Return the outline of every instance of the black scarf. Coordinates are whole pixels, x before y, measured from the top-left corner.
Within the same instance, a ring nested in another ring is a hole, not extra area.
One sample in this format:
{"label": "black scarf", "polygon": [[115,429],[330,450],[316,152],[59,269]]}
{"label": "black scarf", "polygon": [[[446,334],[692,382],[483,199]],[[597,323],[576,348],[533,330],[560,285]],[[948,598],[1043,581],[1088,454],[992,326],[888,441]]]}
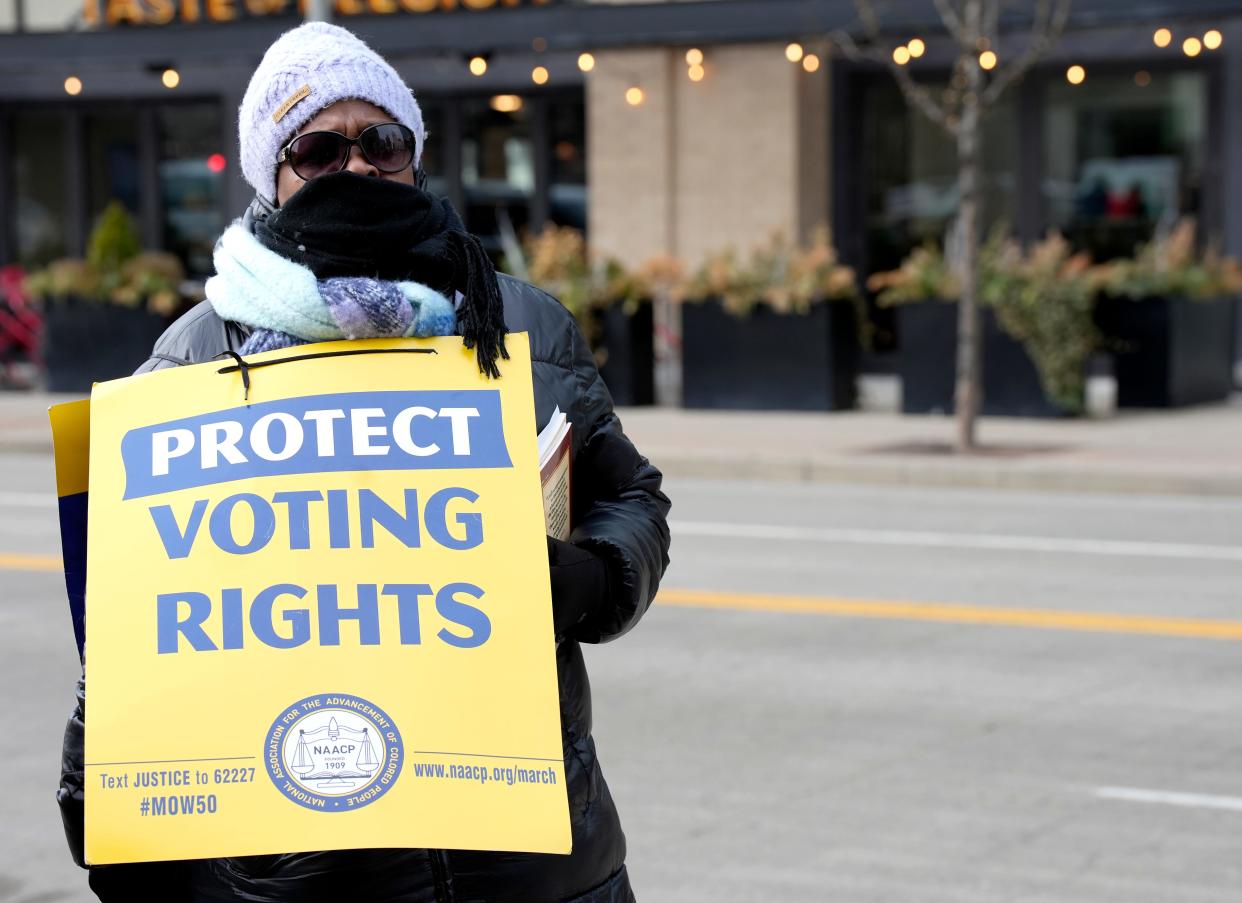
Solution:
{"label": "black scarf", "polygon": [[365,276],[390,281],[413,280],[426,284],[452,297],[456,291],[464,296],[457,312],[457,331],[468,348],[475,349],[481,373],[498,378],[497,359],[510,357],[505,349],[503,307],[495,269],[476,236],[469,234],[449,202],[415,186],[344,171],[313,179],[301,187],[282,207],[254,222],[254,235],[268,249],[311,270],[319,280],[347,276]]}

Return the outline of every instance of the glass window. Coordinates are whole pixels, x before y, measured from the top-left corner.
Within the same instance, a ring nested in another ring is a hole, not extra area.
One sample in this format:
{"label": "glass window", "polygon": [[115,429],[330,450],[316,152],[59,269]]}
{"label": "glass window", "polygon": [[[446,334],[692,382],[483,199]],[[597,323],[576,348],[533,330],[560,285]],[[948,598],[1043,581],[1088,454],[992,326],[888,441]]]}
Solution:
{"label": "glass window", "polygon": [[550,147],[551,152],[550,217],[554,223],[570,226],[585,231],[587,224],[587,186],[585,108],[584,97],[578,95],[571,98],[553,99],[549,105]]}
{"label": "glass window", "polygon": [[470,98],[462,103],[463,129],[461,175],[465,198],[466,222],[469,229],[481,238],[491,253],[502,251],[502,242],[519,236],[529,222],[531,201],[535,186],[535,169],[530,119],[526,102],[495,104],[487,98]]}
{"label": "glass window", "polygon": [[1060,81],[1049,86],[1044,116],[1045,130],[1043,194],[1050,225],[1062,231],[1079,247],[1090,251],[1097,260],[1131,254],[1136,244],[1150,238],[1156,226],[1199,211],[1206,147],[1207,78],[1200,72],[1159,72],[1093,77],[1087,86],[1075,87]]}
{"label": "glass window", "polygon": [[[931,241],[941,246],[956,214],[959,199],[956,143],[942,128],[908,106],[896,85],[887,79],[870,86],[865,95],[863,148],[866,154],[866,215],[868,268],[873,272],[895,268],[913,248]],[[1002,221],[1012,222],[1015,214],[1016,121],[1011,92],[1009,101],[1002,101],[986,115],[983,128],[983,231]]]}
{"label": "glass window", "polygon": [[92,225],[110,201],[119,200],[136,219],[139,214],[140,175],[138,145],[138,116],[136,110],[116,108],[91,112],[86,117],[86,160],[88,179],[88,227]]}
{"label": "glass window", "polygon": [[213,104],[162,106],[157,113],[159,136],[159,158],[158,167],[161,203],[160,213],[164,248],[181,258],[189,273],[199,275],[211,274],[214,243],[224,228],[223,199],[225,174],[228,164],[223,150],[222,124],[218,107]]}
{"label": "glass window", "polygon": [[[863,93],[863,131],[862,135],[865,213],[865,264],[869,273],[897,268],[913,249],[928,242],[943,247],[955,219],[959,200],[956,141],[939,126],[908,106],[898,87],[888,77],[868,84]],[[982,234],[998,223],[1014,221],[1016,190],[1016,113],[1011,94],[991,110],[983,121]],[[892,351],[900,344],[895,310],[870,305],[873,350],[881,354]],[[945,84],[932,86],[937,95]],[[863,366],[876,365],[868,359]]]}
{"label": "glass window", "polygon": [[425,103],[421,106],[426,134],[422,159],[422,166],[428,177],[428,190],[437,195],[445,197],[448,193],[448,182],[444,168],[442,143],[447,137],[443,132],[445,120],[444,108],[438,104]]}
{"label": "glass window", "polygon": [[67,213],[68,205],[65,118],[60,112],[18,112],[12,117],[14,162],[15,216],[17,262],[28,268],[37,268],[56,258],[66,256]]}

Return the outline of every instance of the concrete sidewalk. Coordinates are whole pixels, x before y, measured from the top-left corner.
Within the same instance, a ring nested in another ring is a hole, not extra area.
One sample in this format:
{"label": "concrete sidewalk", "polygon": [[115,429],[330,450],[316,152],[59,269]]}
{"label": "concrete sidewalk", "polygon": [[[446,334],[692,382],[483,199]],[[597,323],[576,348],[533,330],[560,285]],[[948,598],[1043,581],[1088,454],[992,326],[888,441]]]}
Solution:
{"label": "concrete sidewalk", "polygon": [[1242,496],[1242,401],[1179,411],[1125,414],[1109,420],[1051,420],[984,418],[980,424],[981,452],[966,457],[949,453],[955,427],[949,417],[853,412],[826,414],[676,411],[632,409],[621,413],[627,431],[642,451],[669,474],[801,481],[1120,492],[1222,494]]}
{"label": "concrete sidewalk", "polygon": [[[837,413],[717,412],[630,408],[619,411],[627,432],[644,454],[670,475],[701,477],[1085,491],[1211,494],[1242,496],[1242,398],[1230,403],[1180,411],[1125,414],[1106,420],[983,419],[980,434],[984,446],[979,454],[960,458],[947,452],[954,428],[950,418],[855,412]],[[31,393],[0,393],[0,452],[50,453],[46,407],[73,397]]]}

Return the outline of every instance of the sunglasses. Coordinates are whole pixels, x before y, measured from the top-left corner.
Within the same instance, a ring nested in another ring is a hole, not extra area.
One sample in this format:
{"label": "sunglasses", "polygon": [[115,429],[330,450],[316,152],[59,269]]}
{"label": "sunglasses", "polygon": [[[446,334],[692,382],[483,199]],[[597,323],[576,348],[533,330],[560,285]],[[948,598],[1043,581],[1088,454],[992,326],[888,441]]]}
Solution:
{"label": "sunglasses", "polygon": [[288,162],[295,173],[303,180],[309,180],[345,169],[353,146],[357,145],[366,159],[382,173],[395,173],[411,167],[417,145],[412,129],[398,123],[380,123],[364,129],[353,139],[334,131],[316,131],[300,134],[279,151],[277,162]]}

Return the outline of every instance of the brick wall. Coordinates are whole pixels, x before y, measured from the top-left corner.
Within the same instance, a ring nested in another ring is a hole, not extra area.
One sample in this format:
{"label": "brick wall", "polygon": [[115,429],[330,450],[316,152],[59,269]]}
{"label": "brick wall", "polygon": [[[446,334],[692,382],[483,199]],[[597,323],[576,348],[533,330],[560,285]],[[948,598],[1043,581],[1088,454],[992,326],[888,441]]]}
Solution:
{"label": "brick wall", "polygon": [[[683,47],[601,52],[587,82],[591,233],[594,246],[633,265],[659,253],[675,254],[694,266],[705,254],[729,245],[747,249],[776,229],[801,236],[826,222],[828,207],[828,89],[826,67],[812,75],[785,59],[783,43],[705,47],[707,76],[700,84],[688,80]],[[645,90],[645,103],[635,108],[626,103],[625,90],[634,84]]]}

